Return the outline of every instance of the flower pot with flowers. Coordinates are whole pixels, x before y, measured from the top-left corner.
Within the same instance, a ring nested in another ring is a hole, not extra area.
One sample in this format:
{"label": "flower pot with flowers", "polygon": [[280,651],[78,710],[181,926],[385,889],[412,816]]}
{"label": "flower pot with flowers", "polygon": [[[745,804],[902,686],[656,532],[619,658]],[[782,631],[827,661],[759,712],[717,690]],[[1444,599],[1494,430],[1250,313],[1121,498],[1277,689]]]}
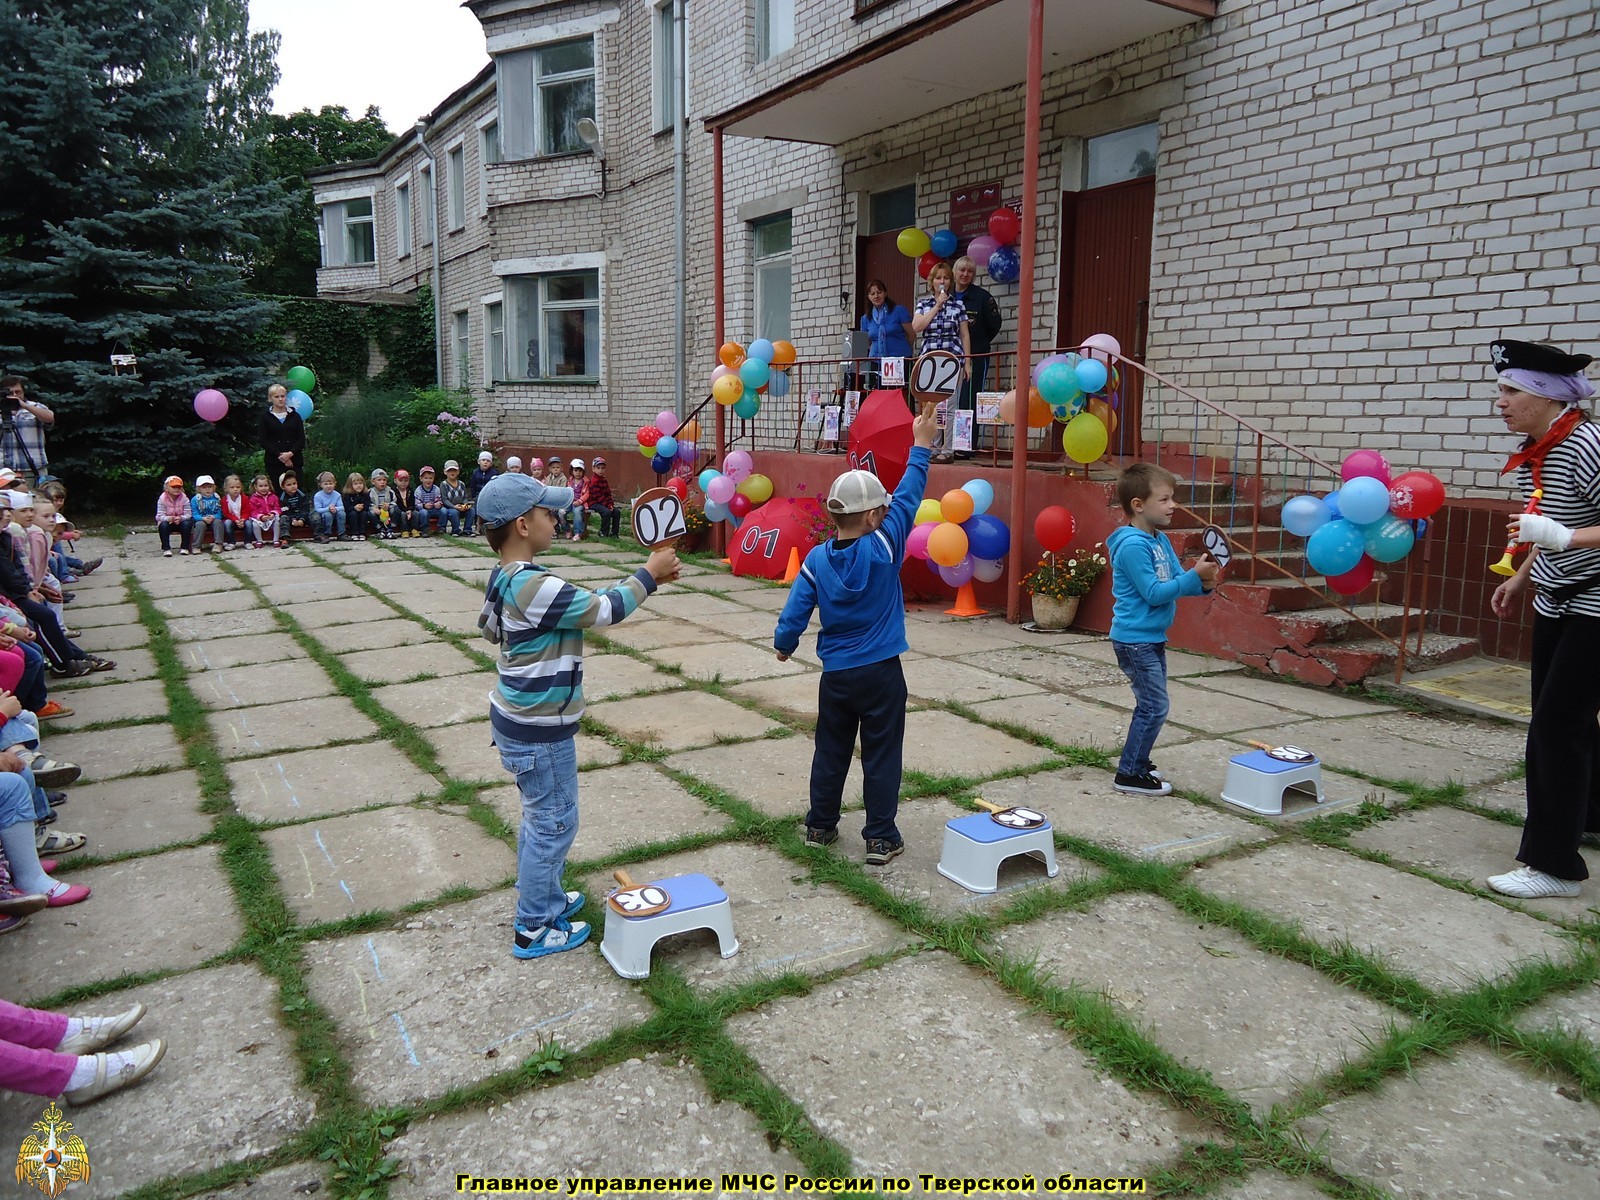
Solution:
{"label": "flower pot with flowers", "polygon": [[1045,554],[1038,564],[1021,582],[1031,596],[1035,625],[1040,629],[1059,630],[1068,628],[1074,620],[1081,598],[1088,593],[1108,568],[1108,560],[1097,543],[1093,548]]}
{"label": "flower pot with flowers", "polygon": [[685,525],[685,533],[678,543],[679,548],[688,551],[703,549],[709,541],[710,523],[704,512],[703,505],[691,496],[683,505]]}

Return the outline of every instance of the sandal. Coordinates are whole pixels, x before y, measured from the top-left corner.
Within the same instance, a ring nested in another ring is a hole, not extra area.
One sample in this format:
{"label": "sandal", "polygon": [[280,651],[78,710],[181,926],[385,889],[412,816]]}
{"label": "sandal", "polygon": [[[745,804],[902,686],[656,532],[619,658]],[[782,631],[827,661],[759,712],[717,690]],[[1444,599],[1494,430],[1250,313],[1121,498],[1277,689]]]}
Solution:
{"label": "sandal", "polygon": [[954,462],[954,457],[951,453],[945,452],[941,452],[932,456],[931,462],[938,464],[947,464]]}
{"label": "sandal", "polygon": [[79,833],[68,833],[57,830],[47,830],[36,836],[37,853],[55,855],[81,850],[87,843],[86,835]]}

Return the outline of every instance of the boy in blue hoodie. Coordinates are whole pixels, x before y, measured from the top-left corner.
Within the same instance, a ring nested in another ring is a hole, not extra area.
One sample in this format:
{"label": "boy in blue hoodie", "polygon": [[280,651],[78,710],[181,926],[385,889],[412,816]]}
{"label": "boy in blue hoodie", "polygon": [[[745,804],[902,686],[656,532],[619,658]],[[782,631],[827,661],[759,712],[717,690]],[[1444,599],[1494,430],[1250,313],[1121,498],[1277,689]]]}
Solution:
{"label": "boy in blue hoodie", "polygon": [[904,851],[904,842],[895,824],[900,786],[907,691],[899,656],[908,649],[900,577],[907,539],[925,490],[932,443],[938,428],[931,403],[914,419],[911,458],[892,500],[875,474],[860,470],[846,472],[833,483],[826,505],[836,527],[835,538],[809,551],[779,618],[773,642],[780,662],[789,659],[816,608],[821,613],[818,653],[823,662],[805,843],[821,847],[835,843],[845,781],[859,728],[864,776],[866,863],[881,866]]}
{"label": "boy in blue hoodie", "polygon": [[1150,755],[1170,708],[1167,691],[1166,636],[1175,616],[1179,596],[1196,596],[1213,588],[1221,567],[1204,552],[1192,569],[1185,571],[1168,537],[1160,531],[1170,525],[1175,507],[1176,476],[1156,464],[1137,463],[1127,468],[1117,480],[1117,497],[1130,523],[1113,531],[1106,540],[1113,578],[1114,611],[1110,635],[1119,666],[1131,683],[1136,703],[1114,782],[1117,792],[1160,796],[1171,792],[1171,785],[1158,774]]}

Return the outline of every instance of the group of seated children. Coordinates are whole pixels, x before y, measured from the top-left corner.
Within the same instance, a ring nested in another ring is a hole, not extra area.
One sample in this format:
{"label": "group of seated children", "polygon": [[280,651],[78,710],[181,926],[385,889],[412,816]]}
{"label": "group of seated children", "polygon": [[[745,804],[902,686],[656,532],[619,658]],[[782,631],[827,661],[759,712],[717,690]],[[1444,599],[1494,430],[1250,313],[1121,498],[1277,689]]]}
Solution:
{"label": "group of seated children", "polygon": [[[570,459],[571,477],[566,472],[567,465],[561,458],[552,456],[548,461],[537,456],[530,460],[525,473],[549,486],[569,488],[573,491],[572,505],[557,512],[557,537],[565,537],[572,541],[584,541],[589,516],[598,520],[598,537],[617,537],[620,531],[620,514],[606,472],[606,459],[596,454],[589,469],[582,458]],[[492,456],[486,451],[479,455],[479,468],[473,473],[474,497],[483,485],[500,473],[493,468]],[[523,473],[523,464],[518,456],[506,458],[506,473]]]}

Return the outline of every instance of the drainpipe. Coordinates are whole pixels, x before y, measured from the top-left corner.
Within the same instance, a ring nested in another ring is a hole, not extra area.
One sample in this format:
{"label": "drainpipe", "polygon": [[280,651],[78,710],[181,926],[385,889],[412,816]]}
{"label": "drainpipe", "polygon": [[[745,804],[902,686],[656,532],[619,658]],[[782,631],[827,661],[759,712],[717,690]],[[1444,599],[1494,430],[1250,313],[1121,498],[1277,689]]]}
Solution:
{"label": "drainpipe", "polygon": [[435,156],[426,142],[427,120],[420,117],[416,122],[415,129],[419,146],[428,161],[429,169],[430,193],[427,198],[433,226],[432,247],[432,283],[435,329],[434,333],[436,378],[435,383],[436,388],[443,390],[443,353],[441,308],[442,304],[442,279],[439,243],[442,226],[437,209],[437,168]]}
{"label": "drainpipe", "polygon": [[675,253],[676,260],[674,390],[677,417],[681,423],[688,409],[688,398],[686,393],[687,289],[688,268],[686,259],[687,89],[685,0],[673,0],[674,39],[673,85],[674,123]]}

